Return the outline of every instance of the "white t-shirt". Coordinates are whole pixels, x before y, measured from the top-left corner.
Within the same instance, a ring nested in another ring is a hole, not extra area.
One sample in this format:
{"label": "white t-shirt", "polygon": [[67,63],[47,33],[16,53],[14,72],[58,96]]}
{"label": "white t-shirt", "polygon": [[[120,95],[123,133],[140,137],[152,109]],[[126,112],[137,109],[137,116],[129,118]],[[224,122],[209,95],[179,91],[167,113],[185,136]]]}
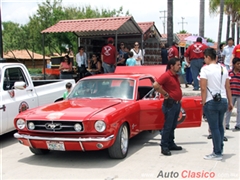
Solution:
{"label": "white t-shirt", "polygon": [[[213,99],[211,93],[210,95],[209,89],[212,93],[213,95],[217,93],[221,93],[221,97],[223,98],[227,98],[226,96],[226,92],[225,85],[226,79],[229,79],[228,71],[227,71],[226,67],[222,66],[219,64],[212,64],[208,65],[204,65],[201,69],[200,76],[200,78],[207,79],[207,88],[208,86],[207,95],[206,102],[207,102]],[[221,66],[223,69],[223,74],[221,78],[221,75]],[[222,78],[222,83],[221,81]]]}
{"label": "white t-shirt", "polygon": [[224,47],[222,54],[223,55],[225,56],[224,64],[226,65],[230,65],[230,62],[232,57],[232,53],[235,46],[234,45],[230,47],[228,45]]}
{"label": "white t-shirt", "polygon": [[130,50],[133,52],[133,58],[137,59],[139,57],[142,59],[140,61],[136,60],[136,66],[141,66],[141,62],[143,59],[143,57],[141,49],[140,48],[137,54],[136,51],[133,49]]}

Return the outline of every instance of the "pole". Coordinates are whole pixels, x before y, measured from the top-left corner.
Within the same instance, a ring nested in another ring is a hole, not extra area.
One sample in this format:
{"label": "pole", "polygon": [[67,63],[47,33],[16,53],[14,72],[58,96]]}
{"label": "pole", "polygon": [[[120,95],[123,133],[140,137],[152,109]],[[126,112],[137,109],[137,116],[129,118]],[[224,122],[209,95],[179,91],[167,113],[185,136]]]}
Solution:
{"label": "pole", "polygon": [[184,17],[180,17],[182,18],[182,22],[178,22],[178,24],[182,24],[182,32],[184,29],[184,24],[187,24],[187,22],[184,22],[185,17],[184,19]]}
{"label": "pole", "polygon": [[3,47],[2,34],[2,26],[1,13],[1,5],[0,7],[0,58],[3,58]]}
{"label": "pole", "polygon": [[46,78],[46,66],[45,53],[45,35],[43,32],[42,37],[42,41],[43,55],[43,67],[44,81]]}
{"label": "pole", "polygon": [[165,10],[161,11],[158,12],[163,13],[165,14],[161,17],[159,18],[162,19],[163,17],[163,31],[165,35],[165,28],[166,20],[167,16],[166,15],[167,11]]}

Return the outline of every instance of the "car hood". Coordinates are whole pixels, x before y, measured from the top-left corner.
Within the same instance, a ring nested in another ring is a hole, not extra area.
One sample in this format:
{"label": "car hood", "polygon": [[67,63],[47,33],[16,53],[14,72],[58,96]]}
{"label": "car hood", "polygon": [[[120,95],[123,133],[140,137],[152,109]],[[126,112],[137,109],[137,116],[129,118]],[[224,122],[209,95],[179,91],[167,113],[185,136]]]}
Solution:
{"label": "car hood", "polygon": [[41,107],[29,111],[25,111],[26,119],[31,120],[79,120],[88,119],[92,116],[106,109],[117,105],[121,103],[123,101],[119,99],[76,99],[72,100],[66,100],[49,105]]}

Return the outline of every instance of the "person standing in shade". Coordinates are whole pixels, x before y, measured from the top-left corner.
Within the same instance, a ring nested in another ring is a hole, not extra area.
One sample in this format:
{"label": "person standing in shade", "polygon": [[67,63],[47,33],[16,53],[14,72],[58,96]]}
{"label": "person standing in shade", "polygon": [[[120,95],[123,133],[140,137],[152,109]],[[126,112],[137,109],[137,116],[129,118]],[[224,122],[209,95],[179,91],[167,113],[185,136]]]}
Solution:
{"label": "person standing in shade", "polygon": [[143,58],[143,54],[141,49],[139,47],[139,43],[137,42],[134,43],[134,48],[130,50],[133,52],[133,58],[137,59],[136,60],[136,64],[137,66],[141,66]]}
{"label": "person standing in shade", "polygon": [[202,43],[202,39],[203,38],[199,37],[196,39],[196,43],[193,44],[189,46],[184,55],[185,56],[187,61],[190,65],[190,69],[191,71],[194,84],[194,91],[198,91],[199,89],[199,81],[197,78],[203,65],[204,61],[204,51],[207,47],[208,46]]}
{"label": "person standing in shade", "polygon": [[108,44],[103,47],[101,52],[101,56],[102,66],[104,70],[104,73],[113,73],[115,71],[116,61],[116,49],[114,45],[113,46],[114,42],[114,39],[112,38],[108,38],[107,41]]}
{"label": "person standing in shade", "polygon": [[175,137],[174,132],[177,125],[177,121],[179,116],[181,106],[182,92],[178,76],[178,72],[180,71],[181,67],[180,59],[176,58],[173,58],[168,61],[167,67],[167,71],[163,74],[154,82],[153,87],[157,92],[161,93],[164,97],[164,101],[162,107],[162,112],[163,110],[165,120],[163,128],[161,132],[162,137],[160,147],[161,145],[161,152],[163,155],[170,156],[171,154],[170,150],[182,150],[182,146],[177,146],[174,141]]}
{"label": "person standing in shade", "polygon": [[[230,86],[232,95],[232,100],[234,106],[236,102],[237,104],[237,109],[236,124],[234,129],[236,130],[240,130],[240,58],[234,58],[232,62],[233,66],[232,70],[229,71],[230,82]],[[229,121],[230,123],[231,111],[227,111],[226,114],[226,119],[225,117],[226,123],[226,129],[228,129],[230,128]]]}
{"label": "person standing in shade", "polygon": [[162,63],[163,65],[167,65],[168,61],[168,44],[163,44],[161,50]]}
{"label": "person standing in shade", "polygon": [[227,69],[223,66],[217,63],[216,55],[216,51],[212,48],[207,48],[204,52],[204,58],[206,65],[201,68],[200,77],[201,94],[204,113],[205,113],[210,130],[211,130],[213,146],[213,152],[210,154],[203,157],[207,160],[210,159],[217,160],[221,160],[222,158],[223,147],[224,131],[223,123],[224,115],[228,108],[230,112],[233,108],[232,101],[231,92],[228,73]]}
{"label": "person standing in shade", "polygon": [[224,64],[224,57],[222,53],[223,53],[223,49],[225,44],[223,43],[222,42],[219,46],[219,50],[217,52],[217,62],[223,64]]}
{"label": "person standing in shade", "polygon": [[78,53],[76,55],[76,60],[78,67],[79,78],[83,78],[86,72],[87,64],[88,66],[87,61],[87,56],[85,52],[84,51],[84,47],[82,46],[81,45],[78,49]]}
{"label": "person standing in shade", "polygon": [[70,79],[74,78],[72,76],[72,63],[69,56],[67,55],[64,56],[64,61],[60,63],[59,69],[60,71],[60,79]]}
{"label": "person standing in shade", "polygon": [[137,59],[133,58],[133,52],[130,51],[128,54],[129,58],[127,59],[126,64],[128,66],[135,66],[136,64],[136,60]]}
{"label": "person standing in shade", "polygon": [[179,58],[178,43],[177,42],[173,42],[171,47],[168,51],[168,60],[172,58]]}
{"label": "person standing in shade", "polygon": [[230,71],[231,60],[233,51],[235,46],[234,47],[234,42],[233,38],[228,38],[227,42],[227,46],[224,47],[223,50],[222,54],[223,58],[223,60],[224,64],[228,71],[229,69]]}

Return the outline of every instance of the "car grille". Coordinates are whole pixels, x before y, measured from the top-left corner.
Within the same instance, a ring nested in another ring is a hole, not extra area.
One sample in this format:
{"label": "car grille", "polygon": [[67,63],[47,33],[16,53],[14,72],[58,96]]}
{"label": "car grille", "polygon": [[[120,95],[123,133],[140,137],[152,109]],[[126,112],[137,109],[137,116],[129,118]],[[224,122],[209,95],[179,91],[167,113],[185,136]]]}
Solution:
{"label": "car grille", "polygon": [[[48,121],[34,120],[31,120],[27,121],[27,128],[32,131],[36,131],[53,132],[83,132],[84,130],[83,123],[78,121]],[[74,129],[74,125],[77,123],[80,124],[82,127],[81,131],[77,131]],[[30,129],[29,127],[29,123],[33,123],[35,127],[34,129]]]}

